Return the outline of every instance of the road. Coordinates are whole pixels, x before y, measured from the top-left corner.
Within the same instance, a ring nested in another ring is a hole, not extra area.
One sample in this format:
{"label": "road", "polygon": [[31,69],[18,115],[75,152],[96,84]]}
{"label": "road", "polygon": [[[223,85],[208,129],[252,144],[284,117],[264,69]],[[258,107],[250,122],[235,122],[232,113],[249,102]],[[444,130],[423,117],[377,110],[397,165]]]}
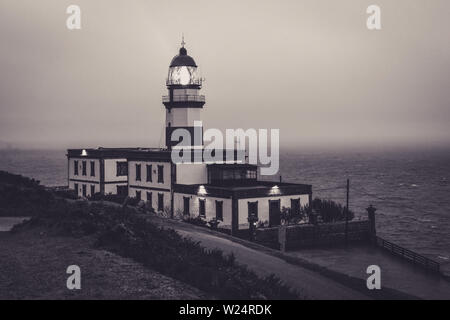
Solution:
{"label": "road", "polygon": [[167,219],[163,219],[153,216],[149,216],[149,220],[161,226],[171,228],[187,238],[200,242],[202,246],[208,249],[220,249],[226,254],[234,254],[238,263],[246,266],[262,277],[273,274],[283,281],[288,285],[310,299],[337,300],[365,300],[370,298],[359,292],[345,286],[331,279],[297,265],[291,264],[275,256],[261,250],[253,249],[231,240],[226,236],[222,236],[207,229],[182,222]]}

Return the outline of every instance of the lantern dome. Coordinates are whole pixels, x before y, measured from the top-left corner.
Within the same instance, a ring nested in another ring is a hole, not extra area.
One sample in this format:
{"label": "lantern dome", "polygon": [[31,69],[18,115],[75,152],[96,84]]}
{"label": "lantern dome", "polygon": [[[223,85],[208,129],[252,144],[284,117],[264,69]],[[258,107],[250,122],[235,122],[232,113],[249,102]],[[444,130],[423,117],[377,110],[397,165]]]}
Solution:
{"label": "lantern dome", "polygon": [[184,45],[184,40],[182,46],[179,50],[179,54],[174,57],[170,63],[167,81],[167,86],[179,86],[200,87],[202,83],[201,77],[198,76],[197,70],[197,66],[194,60],[191,56],[187,55],[187,51]]}
{"label": "lantern dome", "polygon": [[187,66],[192,67],[197,67],[197,66],[194,60],[191,56],[187,55],[187,51],[185,47],[181,47],[179,51],[179,54],[175,56],[172,60],[170,64],[170,67],[172,67]]}

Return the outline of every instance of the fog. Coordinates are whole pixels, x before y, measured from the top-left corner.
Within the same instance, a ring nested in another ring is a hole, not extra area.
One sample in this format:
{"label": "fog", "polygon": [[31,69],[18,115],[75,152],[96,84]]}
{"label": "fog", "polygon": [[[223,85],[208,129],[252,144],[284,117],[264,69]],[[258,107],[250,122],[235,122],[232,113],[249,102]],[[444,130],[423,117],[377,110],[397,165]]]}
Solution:
{"label": "fog", "polygon": [[[417,146],[446,144],[450,137],[450,1],[383,1],[379,0],[311,1],[231,1],[59,0],[1,0],[0,5],[0,145],[24,148],[53,148],[115,146],[159,146],[163,143],[164,108],[161,102],[170,61],[178,52],[183,32],[188,53],[195,59],[205,80],[203,90],[206,97],[203,119],[205,128],[280,128],[281,146],[294,148],[319,147],[329,148],[358,146],[369,147]],[[382,30],[370,32],[366,26],[366,8],[373,3],[381,6]],[[81,30],[67,30],[66,25],[66,9],[72,3],[81,7]]]}

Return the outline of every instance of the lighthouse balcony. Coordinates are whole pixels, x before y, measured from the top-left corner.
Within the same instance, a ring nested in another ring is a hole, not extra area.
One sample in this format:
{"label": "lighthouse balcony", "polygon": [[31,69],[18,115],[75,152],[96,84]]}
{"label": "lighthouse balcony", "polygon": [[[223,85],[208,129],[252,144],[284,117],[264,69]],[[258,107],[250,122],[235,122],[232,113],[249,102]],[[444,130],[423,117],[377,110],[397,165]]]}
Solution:
{"label": "lighthouse balcony", "polygon": [[172,100],[170,100],[170,96],[167,95],[162,97],[162,102],[203,102],[204,104],[205,100],[205,96],[203,95],[174,95],[172,98]]}
{"label": "lighthouse balcony", "polygon": [[180,79],[176,77],[175,79],[171,78],[166,79],[166,85],[169,86],[184,86],[188,85],[193,86],[197,86],[201,87],[202,85],[203,79],[201,78],[192,78]]}

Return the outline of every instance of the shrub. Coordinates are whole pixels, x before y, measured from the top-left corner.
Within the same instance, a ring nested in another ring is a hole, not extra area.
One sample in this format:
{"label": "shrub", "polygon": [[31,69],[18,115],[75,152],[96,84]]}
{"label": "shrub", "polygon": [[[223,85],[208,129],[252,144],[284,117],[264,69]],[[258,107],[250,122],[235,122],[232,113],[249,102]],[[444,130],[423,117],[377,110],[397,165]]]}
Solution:
{"label": "shrub", "polygon": [[215,219],[217,218],[213,218],[209,221],[208,222],[208,223],[211,229],[215,229],[214,230],[218,228],[218,226],[221,222],[222,221]]}
{"label": "shrub", "polygon": [[4,185],[8,184],[13,185],[20,188],[20,187],[31,188],[36,188],[40,185],[40,181],[19,175],[0,170],[0,184]]}
{"label": "shrub", "polygon": [[199,216],[194,217],[196,218],[189,217],[184,219],[185,222],[200,226],[206,226],[207,222],[202,218]]}
{"label": "shrub", "polygon": [[[312,209],[317,212],[322,221],[326,223],[340,221],[345,221],[345,209],[342,205],[331,200],[324,200],[317,198],[315,198],[312,203]],[[349,209],[348,219],[351,220],[354,218],[354,213]]]}
{"label": "shrub", "polygon": [[123,204],[130,206],[137,206],[141,200],[135,197],[132,197],[128,196],[124,198]]}
{"label": "shrub", "polygon": [[95,201],[107,201],[116,203],[121,204],[123,204],[127,197],[127,195],[113,194],[110,193],[106,194],[105,195],[99,192],[100,193],[96,193],[89,198],[90,200]]}
{"label": "shrub", "polygon": [[76,191],[72,189],[62,189],[60,190],[55,190],[54,192],[55,196],[62,197],[60,198],[75,200],[79,198],[76,193]]}

